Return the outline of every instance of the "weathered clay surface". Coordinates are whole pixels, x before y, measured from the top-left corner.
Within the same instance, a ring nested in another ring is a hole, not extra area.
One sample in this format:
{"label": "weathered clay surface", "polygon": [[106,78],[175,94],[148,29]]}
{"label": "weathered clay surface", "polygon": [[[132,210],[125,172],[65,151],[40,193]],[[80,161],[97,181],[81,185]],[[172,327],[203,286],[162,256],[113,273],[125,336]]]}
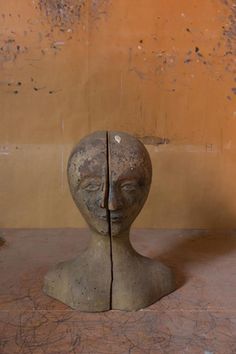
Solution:
{"label": "weathered clay surface", "polygon": [[110,215],[111,229],[111,235],[114,236],[119,235],[125,231],[129,230],[131,225],[141,210],[145,202],[149,192],[152,175],[152,168],[150,158],[146,149],[142,143],[136,138],[126,133],[120,132],[108,132],[109,184],[109,190],[108,207]]}
{"label": "weathered clay surface", "polygon": [[96,312],[105,311],[110,309],[110,295],[111,273],[110,246],[109,239],[101,238],[97,237],[94,233],[92,241],[87,250],[78,257],[70,261],[67,261],[60,263],[46,275],[44,291],[49,295],[59,300],[75,309],[78,308],[82,311]]}
{"label": "weathered clay surface", "polygon": [[146,307],[174,290],[175,286],[171,272],[167,267],[158,262],[142,256],[133,249],[129,240],[129,233],[131,225],[141,210],[148,196],[152,175],[152,167],[148,153],[143,144],[136,138],[126,133],[120,132],[107,132],[101,131],[92,134],[82,139],[72,152],[68,164],[68,179],[73,199],[83,215],[91,230],[91,243],[85,252],[74,260],[60,263],[46,275],[44,289],[47,294],[65,303],[71,307],[90,312],[105,311],[111,309],[115,309],[131,311]]}
{"label": "weathered clay surface", "polygon": [[147,306],[155,302],[161,297],[174,289],[174,283],[169,269],[163,265],[140,255],[132,248],[129,239],[129,231],[131,225],[141,210],[145,202],[149,192],[152,175],[152,168],[150,159],[147,150],[139,140],[134,137],[122,132],[108,132],[108,139],[109,163],[109,190],[108,207],[110,215],[113,275],[112,292],[112,308],[123,310],[136,310]]}
{"label": "weathered clay surface", "polygon": [[107,160],[107,136],[106,132],[96,132],[90,136],[83,138],[72,152],[68,162],[68,176],[69,184],[72,196],[75,203],[91,229],[91,240],[90,245],[86,251],[76,259],[59,264],[46,275],[44,290],[47,294],[59,300],[73,308],[78,308],[82,311],[96,312],[110,310],[111,268],[109,225],[106,204],[106,198],[108,181]]}

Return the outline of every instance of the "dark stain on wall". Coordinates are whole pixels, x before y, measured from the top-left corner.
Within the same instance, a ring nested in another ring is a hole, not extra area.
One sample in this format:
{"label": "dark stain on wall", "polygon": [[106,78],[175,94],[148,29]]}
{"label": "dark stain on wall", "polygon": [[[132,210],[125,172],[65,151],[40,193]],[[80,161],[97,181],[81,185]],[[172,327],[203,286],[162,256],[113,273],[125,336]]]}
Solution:
{"label": "dark stain on wall", "polygon": [[25,53],[28,51],[28,48],[17,43],[16,44],[16,40],[14,37],[14,33],[10,33],[12,34],[7,38],[0,41],[0,63],[5,62],[11,61],[14,62],[20,54]]}

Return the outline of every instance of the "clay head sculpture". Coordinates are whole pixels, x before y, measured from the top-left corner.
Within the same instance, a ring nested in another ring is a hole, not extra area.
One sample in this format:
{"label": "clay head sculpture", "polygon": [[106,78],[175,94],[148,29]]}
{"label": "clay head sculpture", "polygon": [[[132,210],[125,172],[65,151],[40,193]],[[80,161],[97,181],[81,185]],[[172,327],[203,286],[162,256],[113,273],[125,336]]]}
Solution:
{"label": "clay head sculpture", "polygon": [[111,132],[101,131],[92,134],[82,139],[72,152],[68,162],[68,181],[73,199],[90,228],[92,239],[89,247],[83,254],[71,261],[60,263],[46,275],[44,289],[47,294],[67,304],[73,308],[78,308],[83,311],[103,311],[111,309],[134,310],[147,306],[174,290],[174,284],[170,269],[160,263],[139,255],[132,247],[129,240],[129,232],[131,225],[141,210],[148,196],[152,175],[152,169],[149,155],[143,144],[136,138],[124,132]]}
{"label": "clay head sculpture", "polygon": [[73,199],[87,222],[89,226],[101,234],[116,236],[123,231],[128,230],[142,208],[145,202],[149,192],[151,182],[152,170],[150,158],[143,144],[137,139],[125,133],[117,132],[111,132],[104,134],[104,132],[96,132],[81,140],[72,153],[68,162],[68,179]]}

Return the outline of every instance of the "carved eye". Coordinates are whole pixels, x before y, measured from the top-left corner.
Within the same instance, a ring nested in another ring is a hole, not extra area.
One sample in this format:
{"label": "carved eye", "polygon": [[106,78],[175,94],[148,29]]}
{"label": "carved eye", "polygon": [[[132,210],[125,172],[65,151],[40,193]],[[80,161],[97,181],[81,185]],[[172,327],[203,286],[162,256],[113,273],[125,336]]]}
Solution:
{"label": "carved eye", "polygon": [[134,182],[126,182],[122,184],[121,183],[121,187],[122,191],[129,192],[135,192],[137,189],[137,184]]}
{"label": "carved eye", "polygon": [[100,189],[101,185],[100,183],[88,183],[87,185],[83,187],[84,190],[89,191],[98,191]]}
{"label": "carved eye", "polygon": [[86,191],[91,192],[97,191],[101,189],[101,182],[99,180],[93,179],[87,179],[83,181],[82,181],[79,186],[82,189]]}

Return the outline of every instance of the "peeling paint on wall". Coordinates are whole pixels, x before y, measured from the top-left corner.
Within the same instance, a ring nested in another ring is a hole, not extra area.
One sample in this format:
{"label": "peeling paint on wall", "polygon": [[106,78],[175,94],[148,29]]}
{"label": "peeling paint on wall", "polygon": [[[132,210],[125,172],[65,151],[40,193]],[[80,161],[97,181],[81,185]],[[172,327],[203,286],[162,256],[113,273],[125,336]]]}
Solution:
{"label": "peeling paint on wall", "polygon": [[[175,93],[178,85],[177,78],[175,74],[181,64],[187,65],[185,77],[195,79],[196,64],[200,67],[202,72],[204,72],[220,84],[229,73],[236,76],[236,63],[235,59],[236,49],[236,4],[235,0],[220,0],[220,3],[227,7],[228,13],[227,21],[218,29],[216,26],[215,29],[209,21],[209,28],[202,24],[197,27],[192,20],[186,13],[180,12],[179,15],[183,22],[183,27],[181,31],[185,32],[186,42],[190,43],[188,48],[185,53],[181,51],[179,47],[176,43],[178,40],[176,33],[171,33],[171,23],[159,16],[158,15],[156,22],[161,21],[164,33],[169,32],[173,46],[166,45],[165,41],[161,41],[162,32],[149,34],[146,38],[142,38],[129,48],[129,72],[138,79],[144,81],[149,81],[159,85],[166,84],[166,80],[167,74],[169,80],[168,87],[164,89],[169,92]],[[236,95],[235,85],[231,87],[229,86],[224,99],[231,101],[233,96]],[[217,23],[224,12],[220,8],[215,11],[214,17],[210,20],[214,23]],[[216,69],[219,65],[224,67],[224,71]],[[236,77],[231,79],[236,81]],[[192,68],[193,72],[189,73]],[[208,40],[212,37],[212,41]]]}
{"label": "peeling paint on wall", "polygon": [[235,55],[236,53],[236,4],[235,0],[222,0],[222,2],[226,5],[230,12],[229,16],[228,17],[228,21],[224,27],[223,25],[223,35],[225,36],[229,50],[228,54],[232,54]]}
{"label": "peeling paint on wall", "polygon": [[28,51],[28,47],[19,44],[14,37],[14,33],[11,33],[11,34],[7,36],[7,38],[1,40],[0,43],[0,64],[4,62],[13,62],[17,59],[20,54],[29,52]]}
{"label": "peeling paint on wall", "polygon": [[46,16],[49,21],[54,25],[60,26],[63,30],[76,23],[80,21],[83,14],[86,2],[85,0],[76,0],[78,1],[72,0],[38,0],[38,7]]}
{"label": "peeling paint on wall", "polygon": [[110,6],[111,2],[111,0],[91,0],[90,11],[90,15],[91,17],[94,21],[99,20],[108,15],[108,7]]}
{"label": "peeling paint on wall", "polygon": [[[236,63],[235,59],[236,51],[236,4],[235,0],[221,0],[222,3],[226,6],[229,11],[228,20],[222,28],[222,31],[224,39],[226,44],[227,50],[224,55],[226,59],[225,64],[225,71],[226,71],[234,75],[235,76],[233,79],[235,83],[236,81]],[[232,96],[230,94],[236,95],[236,87],[232,85],[234,87],[231,87],[229,95],[227,95],[227,99],[230,101],[232,100]]]}
{"label": "peeling paint on wall", "polygon": [[86,23],[86,10],[92,22],[98,20],[107,15],[107,10],[110,0],[91,0],[93,1],[85,0],[38,0],[37,6],[42,13],[46,16],[48,21],[54,25],[59,26],[61,31],[67,30],[74,25],[82,22]]}
{"label": "peeling paint on wall", "polygon": [[[8,13],[4,12],[0,13],[1,23],[0,50],[0,65],[2,68],[5,63],[14,63],[19,57],[30,62],[40,61],[46,55],[52,53],[58,55],[65,45],[75,37],[77,41],[87,41],[87,36],[88,26],[92,26],[108,14],[108,10],[111,0],[33,0],[28,9],[29,13],[35,17],[23,17],[24,13]],[[14,28],[17,23],[17,30]]]}

